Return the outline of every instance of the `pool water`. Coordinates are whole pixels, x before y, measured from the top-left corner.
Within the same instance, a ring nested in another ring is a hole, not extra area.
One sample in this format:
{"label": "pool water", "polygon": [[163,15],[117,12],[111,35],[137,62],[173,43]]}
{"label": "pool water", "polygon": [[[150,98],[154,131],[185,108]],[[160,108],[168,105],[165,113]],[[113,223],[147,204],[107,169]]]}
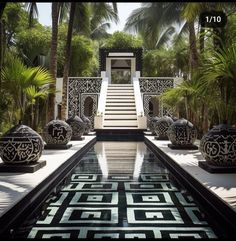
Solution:
{"label": "pool water", "polygon": [[159,160],[152,153],[143,142],[106,142],[97,142],[93,148],[84,156],[68,177],[66,183],[58,193],[48,199],[40,217],[33,225],[28,234],[28,238],[144,238],[218,238],[206,215],[187,191],[176,182],[172,176]]}

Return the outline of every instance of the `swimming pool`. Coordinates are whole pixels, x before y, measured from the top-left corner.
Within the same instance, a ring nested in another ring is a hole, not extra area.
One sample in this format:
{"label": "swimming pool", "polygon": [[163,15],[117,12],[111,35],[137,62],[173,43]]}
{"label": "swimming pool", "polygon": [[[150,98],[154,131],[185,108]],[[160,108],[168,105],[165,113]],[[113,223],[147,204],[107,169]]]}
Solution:
{"label": "swimming pool", "polygon": [[50,196],[36,216],[35,220],[28,221],[27,231],[24,235],[29,238],[51,238],[55,237],[70,238],[175,238],[214,238],[221,237],[221,230],[215,228],[213,221],[187,190],[183,188],[161,162],[147,147],[143,142],[126,142],[98,141],[87,153],[73,170],[63,183],[65,183],[55,195]]}

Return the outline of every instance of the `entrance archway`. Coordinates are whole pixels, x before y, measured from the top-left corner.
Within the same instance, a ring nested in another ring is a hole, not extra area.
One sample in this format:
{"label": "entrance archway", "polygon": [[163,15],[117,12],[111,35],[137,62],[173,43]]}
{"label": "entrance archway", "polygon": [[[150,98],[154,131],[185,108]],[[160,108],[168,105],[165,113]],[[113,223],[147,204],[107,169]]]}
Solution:
{"label": "entrance archway", "polygon": [[111,59],[111,83],[114,84],[130,84],[131,82],[131,59]]}

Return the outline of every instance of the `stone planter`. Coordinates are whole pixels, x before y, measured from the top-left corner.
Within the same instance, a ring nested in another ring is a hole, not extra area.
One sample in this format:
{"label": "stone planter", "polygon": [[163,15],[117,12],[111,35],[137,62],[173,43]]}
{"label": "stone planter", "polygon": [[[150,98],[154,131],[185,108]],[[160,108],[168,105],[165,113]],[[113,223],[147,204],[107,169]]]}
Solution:
{"label": "stone planter", "polygon": [[172,149],[198,149],[198,147],[194,145],[193,145],[197,137],[197,130],[193,125],[192,123],[187,120],[183,118],[181,118],[173,123],[168,129],[167,132],[168,137],[171,142],[171,144],[168,144],[168,148],[169,147]]}
{"label": "stone planter", "polygon": [[203,165],[211,172],[236,172],[236,128],[230,126],[226,124],[221,124],[214,127],[207,133],[203,136],[201,140],[199,149],[203,156],[206,162],[199,162],[200,166],[204,168]]}
{"label": "stone planter", "polygon": [[173,122],[172,118],[167,116],[165,116],[160,118],[155,122],[154,126],[154,130],[156,135],[155,139],[160,140],[168,140],[167,131],[169,127]]}
{"label": "stone planter", "polygon": [[45,147],[45,149],[66,149],[71,147],[73,145],[68,145],[67,143],[71,140],[72,134],[72,130],[70,126],[64,121],[60,120],[53,120],[49,122],[45,127],[42,134],[44,140],[47,144]]}
{"label": "stone planter", "polygon": [[82,120],[85,124],[85,128],[84,133],[86,135],[90,133],[88,132],[90,132],[92,128],[92,124],[90,120],[90,119],[83,115],[81,118]]}
{"label": "stone planter", "polygon": [[151,117],[149,121],[148,127],[153,135],[155,135],[155,130],[154,129],[155,125],[154,127],[155,123],[159,120],[159,117],[155,116],[156,117]]}
{"label": "stone planter", "polygon": [[9,130],[2,136],[0,138],[0,154],[2,161],[6,164],[31,164],[37,162],[41,156],[44,145],[43,141],[40,135],[32,129],[26,125],[18,124]]}
{"label": "stone planter", "polygon": [[72,136],[71,140],[82,140],[85,138],[81,136],[84,134],[85,128],[85,124],[80,117],[76,116],[75,116],[73,117],[72,117],[66,120],[66,121],[70,126],[72,129]]}

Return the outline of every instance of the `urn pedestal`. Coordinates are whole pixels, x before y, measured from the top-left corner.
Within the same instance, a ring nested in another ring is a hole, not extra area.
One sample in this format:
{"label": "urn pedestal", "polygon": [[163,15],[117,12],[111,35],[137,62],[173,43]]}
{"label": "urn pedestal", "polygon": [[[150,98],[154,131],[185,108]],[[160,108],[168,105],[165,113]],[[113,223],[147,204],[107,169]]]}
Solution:
{"label": "urn pedestal", "polygon": [[167,133],[168,137],[171,142],[171,144],[168,144],[168,147],[172,149],[179,149],[194,150],[198,150],[198,148],[194,143],[197,137],[197,130],[193,125],[192,123],[187,120],[183,118],[182,118],[172,123],[174,124],[171,124],[167,131]]}
{"label": "urn pedestal", "polygon": [[157,140],[168,140],[167,131],[169,127],[173,122],[172,118],[168,116],[164,116],[160,118],[154,123],[154,130],[156,135],[155,138]]}
{"label": "urn pedestal", "polygon": [[72,136],[71,140],[84,140],[85,138],[81,136],[84,134],[85,128],[85,124],[80,117],[76,116],[74,116],[66,120],[67,124],[69,124],[72,130]]}
{"label": "urn pedestal", "polygon": [[92,128],[92,124],[90,120],[90,119],[83,115],[81,118],[85,125],[84,133],[82,134],[87,135],[88,135]]}
{"label": "urn pedestal", "polygon": [[67,143],[71,140],[72,134],[72,130],[70,126],[64,121],[60,120],[52,120],[46,125],[43,131],[43,135],[42,133],[43,138],[46,143],[47,144],[43,147],[46,149],[68,149],[73,145]]}
{"label": "urn pedestal", "polygon": [[26,125],[18,124],[9,130],[2,136],[0,138],[0,155],[3,162],[4,163],[0,163],[0,172],[34,172],[46,165],[46,161],[40,160],[38,159],[41,157],[44,146],[43,141],[40,135],[32,129]]}
{"label": "urn pedestal", "polygon": [[236,128],[230,126],[226,124],[221,124],[214,127],[207,133],[201,138],[199,150],[206,161],[199,161],[199,166],[209,172],[214,173],[232,173],[236,172]]}
{"label": "urn pedestal", "polygon": [[154,127],[155,123],[159,120],[159,117],[155,116],[156,117],[151,117],[148,124],[148,127],[150,131],[154,136],[155,134],[155,128],[154,130],[155,125]]}

